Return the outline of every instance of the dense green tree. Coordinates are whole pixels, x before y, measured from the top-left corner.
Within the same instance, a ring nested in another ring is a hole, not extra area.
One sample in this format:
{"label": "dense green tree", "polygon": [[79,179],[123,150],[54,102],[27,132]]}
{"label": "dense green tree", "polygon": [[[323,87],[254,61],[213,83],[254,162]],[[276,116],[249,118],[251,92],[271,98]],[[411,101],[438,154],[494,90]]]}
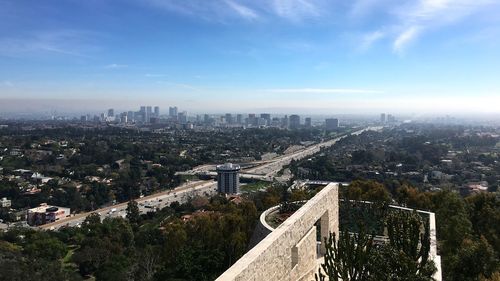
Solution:
{"label": "dense green tree", "polygon": [[374,202],[391,202],[391,196],[383,184],[379,183],[375,181],[365,181],[357,180],[352,182],[348,187],[343,188],[341,195],[343,198],[351,200],[369,201]]}
{"label": "dense green tree", "polygon": [[479,238],[481,239],[464,239],[458,249],[456,254],[450,256],[445,266],[449,267],[448,272],[446,276],[448,280],[474,281],[478,281],[481,276],[487,277],[488,278],[492,276],[495,271],[499,270],[500,267],[498,261],[495,256],[495,252],[484,237]]}
{"label": "dense green tree", "polygon": [[138,204],[135,200],[132,200],[128,202],[126,210],[126,217],[129,221],[131,224],[135,225],[141,222],[141,218],[139,209]]}
{"label": "dense green tree", "polygon": [[500,258],[500,200],[496,194],[480,193],[466,198],[470,220],[472,224],[472,228],[474,233],[477,237],[484,236],[497,253],[497,258]]}

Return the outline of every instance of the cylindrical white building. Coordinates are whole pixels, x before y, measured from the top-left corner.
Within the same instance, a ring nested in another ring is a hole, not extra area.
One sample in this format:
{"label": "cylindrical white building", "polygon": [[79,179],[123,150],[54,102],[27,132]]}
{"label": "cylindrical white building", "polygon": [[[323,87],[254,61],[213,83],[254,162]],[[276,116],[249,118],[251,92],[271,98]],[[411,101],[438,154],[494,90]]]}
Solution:
{"label": "cylindrical white building", "polygon": [[219,165],[216,167],[217,173],[217,184],[219,193],[228,194],[239,194],[239,176],[240,166],[235,164],[227,163],[223,165]]}

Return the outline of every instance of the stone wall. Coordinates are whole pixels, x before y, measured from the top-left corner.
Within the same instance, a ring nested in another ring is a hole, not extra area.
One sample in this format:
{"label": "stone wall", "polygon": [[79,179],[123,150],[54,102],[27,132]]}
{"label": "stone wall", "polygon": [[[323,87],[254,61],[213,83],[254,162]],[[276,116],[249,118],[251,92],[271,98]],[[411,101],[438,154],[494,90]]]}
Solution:
{"label": "stone wall", "polygon": [[321,229],[321,235],[325,236],[330,232],[338,233],[338,184],[332,183],[327,186],[266,237],[219,277],[216,281],[225,281],[234,280],[238,281],[283,280],[289,281],[304,280],[314,280],[313,274],[317,267],[316,226],[317,221]]}
{"label": "stone wall", "polygon": [[265,219],[266,219],[267,215],[276,210],[279,209],[279,206],[275,206],[268,209],[261,214],[259,221],[256,226],[252,235],[249,245],[249,249],[251,249],[257,245],[261,241],[275,229],[268,225]]}

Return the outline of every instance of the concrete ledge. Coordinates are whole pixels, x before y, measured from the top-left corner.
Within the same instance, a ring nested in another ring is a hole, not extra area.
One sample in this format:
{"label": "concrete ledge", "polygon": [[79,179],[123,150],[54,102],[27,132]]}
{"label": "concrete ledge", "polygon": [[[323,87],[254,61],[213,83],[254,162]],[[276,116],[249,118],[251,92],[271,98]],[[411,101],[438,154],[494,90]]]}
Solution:
{"label": "concrete ledge", "polygon": [[[311,199],[239,260],[216,280],[221,281],[235,280],[239,281],[278,280],[297,280],[297,278],[303,279],[313,272],[316,266],[317,250],[315,246],[309,247],[302,247],[301,241],[306,244],[311,244],[311,239],[316,236],[310,234],[315,232],[316,224],[320,222],[321,233],[333,232],[338,233],[338,184],[332,183],[327,186]],[[292,262],[292,248],[299,246],[300,250],[297,247],[296,254],[299,255],[293,258],[298,262],[295,266]]]}

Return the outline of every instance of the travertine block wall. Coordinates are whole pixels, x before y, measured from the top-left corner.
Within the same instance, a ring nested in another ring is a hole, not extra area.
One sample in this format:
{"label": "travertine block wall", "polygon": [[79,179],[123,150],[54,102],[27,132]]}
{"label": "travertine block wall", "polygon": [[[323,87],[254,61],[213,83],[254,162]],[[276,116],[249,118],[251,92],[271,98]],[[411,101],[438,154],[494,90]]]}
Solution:
{"label": "travertine block wall", "polygon": [[290,275],[290,280],[305,280],[310,281],[314,279],[314,272],[317,266],[317,253],[316,249],[317,245],[317,240],[316,228],[314,225],[310,230],[296,246],[292,248],[292,269]]}
{"label": "travertine block wall", "polygon": [[217,279],[219,281],[227,281],[231,280],[244,281],[287,280],[291,281],[312,279],[316,264],[316,222],[320,220],[321,234],[332,232],[338,233],[338,184],[331,183],[327,186],[258,244],[253,248]]}

